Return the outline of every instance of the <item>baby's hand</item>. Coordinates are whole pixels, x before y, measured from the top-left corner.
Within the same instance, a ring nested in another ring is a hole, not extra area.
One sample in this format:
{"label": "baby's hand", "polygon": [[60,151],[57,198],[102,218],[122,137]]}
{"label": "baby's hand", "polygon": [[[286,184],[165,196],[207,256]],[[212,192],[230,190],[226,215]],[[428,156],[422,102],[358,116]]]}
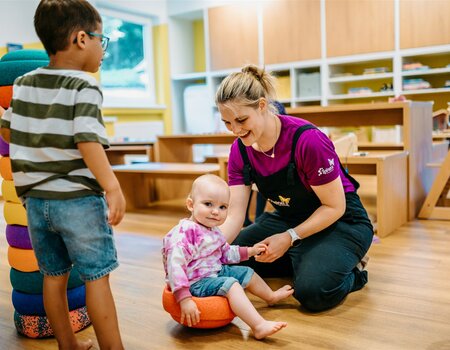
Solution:
{"label": "baby's hand", "polygon": [[267,245],[262,243],[256,243],[253,247],[249,247],[248,250],[248,252],[249,256],[253,256],[262,254],[266,251],[267,247]]}
{"label": "baby's hand", "polygon": [[180,305],[181,311],[181,315],[180,322],[182,325],[186,319],[186,324],[190,327],[197,324],[200,320],[200,312],[196,304],[193,300],[192,298],[187,298],[182,300],[181,299]]}

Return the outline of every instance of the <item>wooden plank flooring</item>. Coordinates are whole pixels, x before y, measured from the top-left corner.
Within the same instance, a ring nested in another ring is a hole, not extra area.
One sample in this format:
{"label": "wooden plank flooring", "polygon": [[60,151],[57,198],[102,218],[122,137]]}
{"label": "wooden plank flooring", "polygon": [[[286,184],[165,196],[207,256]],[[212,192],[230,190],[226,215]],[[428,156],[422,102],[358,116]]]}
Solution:
{"label": "wooden plank flooring", "polygon": [[[156,349],[319,349],[428,349],[450,349],[450,221],[413,221],[373,245],[370,250],[369,283],[362,291],[350,294],[342,304],[333,310],[317,314],[308,314],[299,308],[299,304],[292,298],[274,307],[268,307],[256,298],[252,298],[257,308],[267,319],[288,321],[288,327],[274,336],[264,341],[256,341],[250,336],[246,326],[238,320],[225,328],[213,330],[196,330],[183,327],[174,322],[161,306],[161,294],[164,283],[160,251],[161,237],[186,213],[181,209],[155,207],[150,211],[126,215],[125,219],[116,229],[116,239],[121,267],[111,274],[112,287],[118,310],[121,331],[126,348],[133,350]],[[0,349],[16,350],[21,349],[47,350],[57,348],[54,339],[38,340],[27,339],[16,334],[13,322],[13,308],[11,302],[11,286],[9,280],[9,267],[6,256],[7,244],[4,234],[0,234]],[[78,333],[79,338],[94,338],[93,327]],[[274,287],[286,282],[277,279],[272,279],[268,282]],[[0,230],[4,232],[5,222],[0,218]]]}

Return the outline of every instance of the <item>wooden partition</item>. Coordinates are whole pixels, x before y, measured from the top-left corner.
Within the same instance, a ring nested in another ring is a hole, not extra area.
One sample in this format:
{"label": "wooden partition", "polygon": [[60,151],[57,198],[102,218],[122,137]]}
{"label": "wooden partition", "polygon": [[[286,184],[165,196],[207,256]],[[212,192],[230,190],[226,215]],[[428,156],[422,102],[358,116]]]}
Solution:
{"label": "wooden partition", "polygon": [[361,126],[392,125],[401,125],[403,129],[403,150],[408,151],[408,170],[406,174],[397,174],[398,178],[403,176],[408,185],[408,220],[414,219],[417,215],[433,182],[432,172],[425,166],[431,157],[432,143],[432,102],[397,102],[395,103],[380,103],[366,104],[336,105],[325,107],[304,107],[287,109],[287,113],[307,120],[318,126],[354,127]]}
{"label": "wooden partition", "polygon": [[[156,161],[161,162],[193,163],[193,145],[200,144],[220,144],[231,145],[237,136],[227,133],[219,134],[189,134],[177,135],[159,136],[155,145],[155,155]],[[192,181],[182,180],[159,179],[155,182],[158,189],[159,200],[169,200],[175,198],[181,198],[186,196],[189,192]]]}
{"label": "wooden partition", "polygon": [[265,64],[273,64],[321,58],[321,24],[320,1],[312,0],[293,1],[291,0],[280,0],[276,1],[268,1],[263,3],[263,29],[264,51],[264,60]]}
{"label": "wooden partition", "polygon": [[394,50],[394,0],[326,0],[326,35],[327,55],[332,57]]}
{"label": "wooden partition", "polygon": [[450,43],[450,1],[446,0],[400,0],[400,49],[414,48],[423,46],[446,45]]}
{"label": "wooden partition", "polygon": [[237,5],[230,5],[208,9],[210,58],[211,66],[212,70],[217,70],[240,67],[245,64],[259,62],[258,55],[258,24],[256,7],[253,3],[241,4]]}

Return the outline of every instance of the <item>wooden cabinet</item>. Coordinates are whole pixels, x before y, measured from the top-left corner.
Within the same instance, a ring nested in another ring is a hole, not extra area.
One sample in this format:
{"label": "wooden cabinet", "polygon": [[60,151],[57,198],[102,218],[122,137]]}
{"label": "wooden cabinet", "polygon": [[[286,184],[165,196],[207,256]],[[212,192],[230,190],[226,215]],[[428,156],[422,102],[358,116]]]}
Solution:
{"label": "wooden cabinet", "polygon": [[234,5],[212,8],[208,9],[209,39],[211,70],[219,70],[233,68],[238,68],[249,63],[260,64],[258,49],[258,30],[257,7],[251,2],[246,4]]}
{"label": "wooden cabinet", "polygon": [[327,56],[333,57],[394,50],[394,0],[326,0],[326,34]]}
{"label": "wooden cabinet", "polygon": [[289,0],[280,0],[278,1],[268,1],[263,3],[263,28],[264,60],[265,64],[273,64],[312,59],[317,59],[321,58],[321,26],[320,1],[312,0],[295,1]]}
{"label": "wooden cabinet", "polygon": [[445,45],[450,44],[450,1],[446,0],[400,0],[400,48],[402,49],[422,47],[426,46]]}

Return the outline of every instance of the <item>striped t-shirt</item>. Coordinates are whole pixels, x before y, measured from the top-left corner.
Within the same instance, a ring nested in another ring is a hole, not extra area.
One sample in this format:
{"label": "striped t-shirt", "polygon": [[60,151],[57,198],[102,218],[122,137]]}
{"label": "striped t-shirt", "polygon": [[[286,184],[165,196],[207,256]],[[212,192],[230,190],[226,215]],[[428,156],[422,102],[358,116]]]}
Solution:
{"label": "striped t-shirt", "polygon": [[101,114],[102,94],[96,79],[82,71],[50,68],[46,67],[32,71],[14,81],[13,96],[10,108],[5,112],[0,126],[11,129],[10,154],[13,176],[18,196],[23,197],[28,196],[51,199],[64,199],[102,193],[102,188],[84,162],[76,144],[80,142],[97,142],[107,148],[109,145]]}

